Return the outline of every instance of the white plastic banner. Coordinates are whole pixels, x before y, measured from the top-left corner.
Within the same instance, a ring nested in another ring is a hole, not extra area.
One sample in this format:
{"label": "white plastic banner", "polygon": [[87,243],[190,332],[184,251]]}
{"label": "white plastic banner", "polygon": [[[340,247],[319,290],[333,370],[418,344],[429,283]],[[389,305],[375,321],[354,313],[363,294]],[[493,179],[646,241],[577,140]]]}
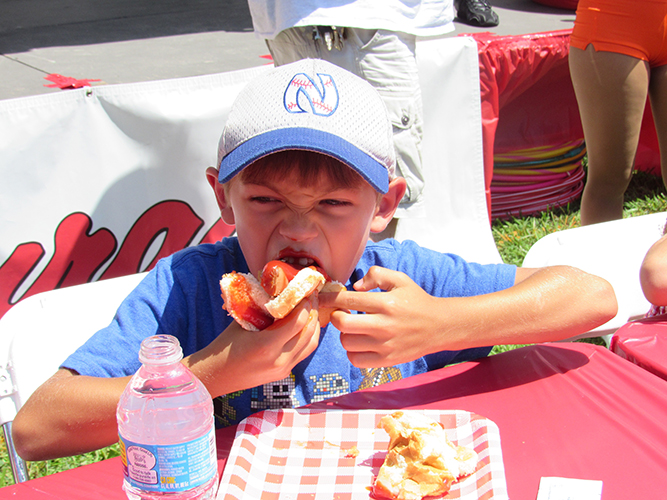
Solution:
{"label": "white plastic banner", "polygon": [[[148,270],[158,259],[187,246],[219,239],[234,230],[221,222],[215,199],[205,179],[205,168],[215,164],[217,145],[230,105],[243,85],[269,69],[270,65],[247,70],[182,79],[69,90],[56,94],[0,101],[0,317],[19,299],[42,291]],[[474,261],[498,261],[491,236],[484,193],[476,43],[470,38],[446,38],[417,44],[426,112],[424,145],[428,218],[407,220],[399,225],[398,238],[409,238],[442,251],[454,251]]]}
{"label": "white plastic banner", "polygon": [[485,187],[478,49],[477,43],[471,37],[458,37],[423,40],[416,45],[424,112],[424,135],[422,145],[422,157],[425,177],[424,200],[426,214],[425,218],[409,218],[399,221],[396,235],[397,239],[412,239],[426,247],[457,254],[472,262],[491,263],[502,262],[491,232]]}

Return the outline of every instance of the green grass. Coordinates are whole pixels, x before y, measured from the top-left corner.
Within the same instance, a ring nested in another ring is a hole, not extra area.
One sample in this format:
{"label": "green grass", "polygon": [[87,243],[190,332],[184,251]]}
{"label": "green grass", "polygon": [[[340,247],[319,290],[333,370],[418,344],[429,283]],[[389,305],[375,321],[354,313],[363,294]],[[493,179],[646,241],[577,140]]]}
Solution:
{"label": "green grass", "polygon": [[[539,239],[549,233],[578,226],[580,225],[579,204],[575,202],[567,206],[533,216],[517,218],[505,221],[495,221],[492,226],[494,239],[504,262],[520,265],[531,246]],[[624,218],[658,212],[667,211],[667,197],[661,178],[637,171],[626,194],[626,201],[624,207]],[[118,445],[78,456],[42,462],[32,462],[28,465],[31,478],[43,476],[119,455]],[[13,483],[5,446],[4,438],[0,433],[0,487]],[[520,346],[495,346],[491,354],[507,351]],[[601,339],[594,338],[585,341],[605,345]]]}
{"label": "green grass", "polygon": [[[580,226],[580,213],[579,200],[564,207],[557,208],[548,212],[543,212],[538,215],[512,219],[504,221],[497,220],[492,223],[492,233],[499,252],[504,262],[521,265],[526,254],[533,244],[542,237],[553,232]],[[624,218],[659,212],[667,211],[667,193],[660,177],[640,172],[635,172],[626,194],[624,206]]]}

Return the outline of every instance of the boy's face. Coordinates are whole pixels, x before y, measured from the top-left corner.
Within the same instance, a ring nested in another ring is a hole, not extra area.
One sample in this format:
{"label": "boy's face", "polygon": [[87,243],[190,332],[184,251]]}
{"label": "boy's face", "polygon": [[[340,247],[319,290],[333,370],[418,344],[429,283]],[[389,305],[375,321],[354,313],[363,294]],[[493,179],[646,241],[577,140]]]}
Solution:
{"label": "boy's face", "polygon": [[399,188],[400,195],[395,203],[385,201],[386,195],[379,197],[377,192],[365,181],[358,182],[351,186],[336,182],[326,175],[319,175],[314,182],[302,182],[296,170],[285,176],[272,176],[273,178],[243,180],[242,176],[237,176],[224,190],[214,186],[224,221],[235,226],[241,247],[251,272],[257,275],[268,261],[276,259],[305,259],[301,263],[314,264],[324,269],[332,279],[345,283],[350,276],[362,253],[371,231],[376,232],[382,231],[391,218],[399,201],[404,189]]}

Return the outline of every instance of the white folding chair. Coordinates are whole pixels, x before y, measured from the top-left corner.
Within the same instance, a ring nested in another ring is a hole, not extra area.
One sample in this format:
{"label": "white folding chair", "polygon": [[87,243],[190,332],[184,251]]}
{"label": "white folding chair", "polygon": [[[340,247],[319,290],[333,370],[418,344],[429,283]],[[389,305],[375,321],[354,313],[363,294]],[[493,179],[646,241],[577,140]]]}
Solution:
{"label": "white folding chair", "polygon": [[22,482],[29,479],[25,464],[15,451],[11,433],[11,426],[18,410],[35,390],[56,371],[65,358],[81,345],[93,334],[110,323],[120,303],[146,274],[142,273],[39,293],[23,299],[10,309],[0,320],[0,421],[2,425],[15,482]]}
{"label": "white folding chair", "polygon": [[537,267],[562,264],[573,266],[606,279],[613,286],[618,302],[618,314],[611,320],[580,337],[602,336],[609,343],[612,334],[627,322],[644,316],[651,306],[643,294],[639,280],[639,269],[648,249],[661,237],[667,218],[667,212],[651,214],[574,228],[549,234],[538,241],[531,247],[523,261],[523,267]]}

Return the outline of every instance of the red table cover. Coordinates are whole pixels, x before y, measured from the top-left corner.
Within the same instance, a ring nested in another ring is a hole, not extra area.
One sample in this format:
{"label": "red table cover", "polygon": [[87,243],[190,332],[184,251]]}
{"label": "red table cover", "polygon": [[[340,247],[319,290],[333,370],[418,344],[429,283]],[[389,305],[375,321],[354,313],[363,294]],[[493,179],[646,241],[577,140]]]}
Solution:
{"label": "red table cover", "polygon": [[[314,404],[311,408],[361,409],[427,408],[471,411],[492,420],[499,428],[509,497],[513,500],[535,500],[540,479],[544,476],[556,476],[603,481],[603,500],[617,500],[655,498],[667,473],[667,382],[601,347],[582,343],[564,343],[525,347],[477,361],[461,364]],[[0,498],[83,500],[93,498],[122,499],[120,463],[117,458],[107,461],[0,489]],[[233,441],[235,427],[218,431],[219,462],[222,467]]]}
{"label": "red table cover", "polygon": [[662,315],[627,323],[613,334],[610,348],[613,352],[662,378],[667,380],[667,315]]}

